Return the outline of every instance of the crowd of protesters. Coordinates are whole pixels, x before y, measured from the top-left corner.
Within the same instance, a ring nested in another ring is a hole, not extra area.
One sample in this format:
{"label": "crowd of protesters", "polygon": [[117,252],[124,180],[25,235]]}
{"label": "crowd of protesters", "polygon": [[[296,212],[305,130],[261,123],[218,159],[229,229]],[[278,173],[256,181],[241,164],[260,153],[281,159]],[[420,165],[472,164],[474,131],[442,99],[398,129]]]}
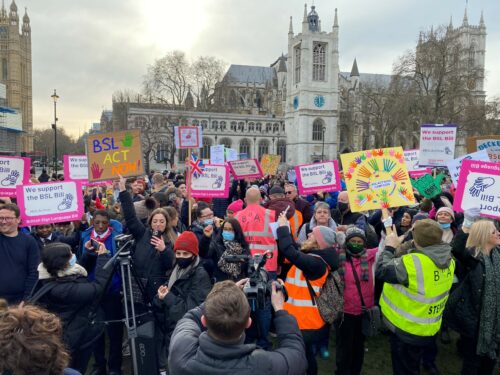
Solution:
{"label": "crowd of protesters", "polygon": [[[461,375],[493,375],[500,351],[500,244],[499,221],[481,219],[477,208],[460,213],[453,211],[453,192],[444,180],[442,193],[429,200],[416,193],[416,205],[368,212],[351,212],[347,191],[300,196],[293,181],[287,181],[284,172],[255,181],[232,181],[228,198],[189,199],[184,174],[151,172],[150,175],[83,189],[85,212],[80,221],[23,227],[15,199],[0,198],[0,300],[0,352],[0,374],[67,374],[118,375],[123,373],[123,357],[130,354],[124,322],[122,279],[119,268],[103,266],[118,252],[117,236],[124,234],[132,235],[131,264],[144,293],[134,302],[139,315],[153,314],[155,323],[154,350],[159,374],[318,374],[317,357],[329,358],[330,336],[335,337],[335,366],[328,373],[343,375],[362,374],[366,338],[378,332],[377,315],[380,310],[383,323],[379,330],[389,337],[393,374],[439,374],[437,340],[450,344],[450,331],[458,332],[457,346],[446,346],[462,359]],[[250,306],[242,289],[247,284],[253,255],[264,254],[272,292],[263,305]],[[334,277],[340,281],[341,310],[334,322],[327,322],[316,302]],[[33,183],[60,180],[62,176],[50,176],[44,171]]]}

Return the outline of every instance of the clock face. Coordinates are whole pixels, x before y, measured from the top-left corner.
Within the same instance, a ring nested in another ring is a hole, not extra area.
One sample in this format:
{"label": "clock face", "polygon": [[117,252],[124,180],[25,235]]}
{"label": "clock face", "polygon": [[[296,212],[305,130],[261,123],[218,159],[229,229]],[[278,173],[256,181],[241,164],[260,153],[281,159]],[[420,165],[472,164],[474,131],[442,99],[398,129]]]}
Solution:
{"label": "clock face", "polygon": [[297,109],[299,105],[299,100],[297,96],[296,95],[293,99],[293,105],[294,109]]}
{"label": "clock face", "polygon": [[314,105],[319,108],[323,107],[325,103],[325,99],[324,96],[320,95],[318,95],[314,97]]}

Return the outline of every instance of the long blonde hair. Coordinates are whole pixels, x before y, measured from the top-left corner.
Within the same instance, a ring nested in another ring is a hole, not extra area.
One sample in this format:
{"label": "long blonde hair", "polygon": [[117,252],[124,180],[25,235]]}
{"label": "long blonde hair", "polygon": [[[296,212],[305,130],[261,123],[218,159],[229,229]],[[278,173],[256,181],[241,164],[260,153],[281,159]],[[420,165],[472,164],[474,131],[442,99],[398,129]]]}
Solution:
{"label": "long blonde hair", "polygon": [[466,248],[473,250],[474,257],[476,257],[481,253],[484,255],[489,255],[490,250],[487,250],[488,244],[490,240],[493,230],[497,231],[493,222],[488,220],[479,220],[472,225],[470,229],[468,238],[466,244]]}

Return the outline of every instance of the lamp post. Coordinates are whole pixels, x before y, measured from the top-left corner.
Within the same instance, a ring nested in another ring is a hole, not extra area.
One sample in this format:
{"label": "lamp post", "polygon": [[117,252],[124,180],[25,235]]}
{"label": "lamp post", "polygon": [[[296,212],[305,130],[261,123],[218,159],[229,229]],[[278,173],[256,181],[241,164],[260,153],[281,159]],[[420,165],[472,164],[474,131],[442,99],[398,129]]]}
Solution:
{"label": "lamp post", "polygon": [[324,154],[325,138],[325,134],[326,128],[324,125],[322,128],[322,151],[321,160],[324,161]]}
{"label": "lamp post", "polygon": [[52,129],[54,129],[54,168],[56,176],[57,176],[58,169],[57,150],[57,113],[57,101],[59,97],[56,92],[56,89],[54,89],[54,93],[51,96],[54,102],[54,122],[52,125]]}

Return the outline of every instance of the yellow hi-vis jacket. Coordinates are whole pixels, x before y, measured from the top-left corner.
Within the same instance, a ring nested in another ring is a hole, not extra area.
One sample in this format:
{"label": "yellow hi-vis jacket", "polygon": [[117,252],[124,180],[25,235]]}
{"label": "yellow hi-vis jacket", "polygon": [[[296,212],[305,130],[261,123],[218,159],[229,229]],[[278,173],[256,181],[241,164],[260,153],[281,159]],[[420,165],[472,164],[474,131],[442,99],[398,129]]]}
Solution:
{"label": "yellow hi-vis jacket", "polygon": [[421,253],[411,253],[401,257],[408,274],[408,287],[396,284],[385,283],[380,300],[380,307],[385,318],[396,327],[405,332],[418,336],[433,336],[439,331],[442,320],[442,316],[453,280],[455,263],[452,259],[447,269],[438,268],[428,256]]}

